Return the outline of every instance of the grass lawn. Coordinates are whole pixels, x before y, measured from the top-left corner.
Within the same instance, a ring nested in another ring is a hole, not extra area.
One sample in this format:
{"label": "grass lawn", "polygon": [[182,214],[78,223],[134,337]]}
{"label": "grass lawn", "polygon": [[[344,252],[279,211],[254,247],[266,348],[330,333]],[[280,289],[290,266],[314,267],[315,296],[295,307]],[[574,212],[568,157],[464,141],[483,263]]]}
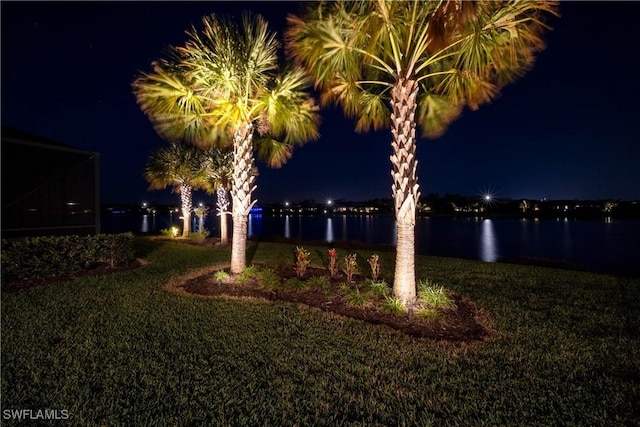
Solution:
{"label": "grass lawn", "polygon": [[[252,426],[327,425],[395,426],[400,425],[585,425],[640,425],[640,280],[545,268],[418,256],[417,278],[429,278],[474,300],[489,312],[497,336],[490,342],[473,345],[449,345],[411,338],[396,331],[298,305],[251,300],[229,300],[181,296],[165,291],[165,284],[195,269],[230,260],[229,250],[139,238],[139,256],[149,259],[150,265],[101,277],[86,277],[47,287],[2,294],[2,425],[13,425],[5,416],[10,409],[67,409],[71,425],[248,425]],[[293,262],[293,246],[253,242],[247,254],[250,263],[277,264]],[[379,253],[384,278],[391,282],[393,253]],[[323,266],[326,248],[309,248],[312,265]],[[362,260],[372,253],[360,250]]]}

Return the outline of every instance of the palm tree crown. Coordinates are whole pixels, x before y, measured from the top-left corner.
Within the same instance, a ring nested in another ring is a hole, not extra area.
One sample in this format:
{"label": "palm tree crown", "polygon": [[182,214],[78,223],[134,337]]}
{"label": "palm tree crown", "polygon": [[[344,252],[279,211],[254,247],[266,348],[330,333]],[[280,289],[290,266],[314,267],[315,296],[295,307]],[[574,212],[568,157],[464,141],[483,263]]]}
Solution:
{"label": "palm tree crown", "polygon": [[145,178],[150,183],[149,190],[164,189],[171,186],[181,197],[183,221],[183,237],[189,237],[190,231],[190,221],[192,206],[192,190],[203,186],[207,176],[202,150],[190,145],[182,144],[171,144],[155,152],[150,156],[145,169]]}
{"label": "palm tree crown", "polygon": [[556,3],[545,1],[411,1],[376,0],[372,1],[333,1],[310,4],[305,17],[289,16],[286,42],[289,55],[308,70],[321,94],[322,103],[338,103],[347,115],[356,119],[356,131],[391,127],[393,153],[391,157],[393,182],[392,186],[398,229],[394,294],[408,303],[415,298],[414,245],[415,208],[420,196],[417,180],[416,128],[419,123],[423,136],[434,137],[442,135],[449,124],[461,114],[465,106],[475,109],[494,98],[502,87],[524,73],[532,64],[537,51],[543,48],[541,33],[547,27],[542,20],[543,15],[555,12]]}

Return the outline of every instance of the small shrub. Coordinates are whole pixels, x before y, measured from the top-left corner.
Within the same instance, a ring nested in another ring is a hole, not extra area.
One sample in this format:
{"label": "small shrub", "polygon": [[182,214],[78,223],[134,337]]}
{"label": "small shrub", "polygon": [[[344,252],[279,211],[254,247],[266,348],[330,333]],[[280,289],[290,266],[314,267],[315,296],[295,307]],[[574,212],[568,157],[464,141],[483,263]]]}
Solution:
{"label": "small shrub", "polygon": [[345,268],[344,272],[345,272],[347,278],[347,282],[353,282],[353,276],[356,272],[357,268],[357,253],[351,253],[353,254],[346,255],[344,259],[345,261]]}
{"label": "small shrub", "polygon": [[305,290],[309,288],[308,282],[306,282],[297,277],[294,277],[289,279],[285,282],[284,286],[289,289],[299,291]]}
{"label": "small shrub", "polygon": [[310,252],[301,247],[296,247],[295,252],[295,265],[294,269],[299,279],[303,277],[310,262]]}
{"label": "small shrub", "polygon": [[330,291],[330,283],[329,279],[325,276],[313,276],[306,281],[309,287],[315,290],[322,292],[326,294]]}
{"label": "small shrub", "polygon": [[382,280],[383,281],[376,281],[368,280],[364,283],[366,283],[367,289],[375,296],[384,298],[390,294],[390,290],[389,286],[386,281]]}
{"label": "small shrub", "polygon": [[349,288],[348,286],[344,286],[349,290],[343,295],[348,306],[360,308],[364,307],[368,304],[369,300],[367,293],[362,292],[357,288]]}
{"label": "small shrub", "polygon": [[222,270],[219,271],[217,271],[214,275],[214,279],[219,283],[217,284],[221,284],[222,281],[224,281],[228,280],[230,276],[229,275],[228,273]]}
{"label": "small shrub", "polygon": [[256,280],[259,278],[260,270],[257,266],[248,266],[239,274],[236,280],[238,284],[244,285]]}
{"label": "small shrub", "polygon": [[373,254],[367,261],[369,264],[371,268],[371,276],[373,281],[377,281],[380,275],[380,269],[379,256],[375,254]]}
{"label": "small shrub", "polygon": [[337,250],[334,248],[328,250],[328,267],[330,274],[331,277],[335,277],[338,273],[339,267],[339,263],[338,261]]}
{"label": "small shrub", "polygon": [[101,234],[96,236],[92,236],[96,246],[96,255],[99,263],[104,263],[108,264],[112,267],[115,267],[116,265],[125,264],[134,258],[133,241],[134,237],[132,233],[121,233],[119,234]]}
{"label": "small shrub", "polygon": [[176,226],[172,226],[172,227],[160,230],[161,235],[165,237],[172,238],[172,239],[177,237],[180,233],[180,229]]}
{"label": "small shrub", "polygon": [[420,281],[418,285],[418,301],[428,307],[438,309],[451,309],[455,307],[455,304],[453,300],[446,292],[443,286],[439,286],[435,283],[429,280]]}
{"label": "small shrub", "polygon": [[112,267],[130,262],[135,257],[133,246],[134,237],[132,233],[122,233],[118,234],[103,234],[92,236],[47,236],[26,238],[12,241],[2,240],[1,260],[2,276],[4,280],[19,279],[85,270],[101,264],[106,264]]}
{"label": "small shrub", "polygon": [[209,230],[203,228],[203,229],[190,233],[190,239],[194,241],[198,242],[203,243],[206,239],[210,234]]}
{"label": "small shrub", "polygon": [[400,299],[396,297],[391,296],[387,296],[382,303],[382,309],[392,314],[404,314],[407,310],[406,304]]}
{"label": "small shrub", "polygon": [[267,289],[272,290],[276,289],[280,287],[280,278],[273,269],[268,268],[260,272],[259,277],[259,283],[263,288]]}

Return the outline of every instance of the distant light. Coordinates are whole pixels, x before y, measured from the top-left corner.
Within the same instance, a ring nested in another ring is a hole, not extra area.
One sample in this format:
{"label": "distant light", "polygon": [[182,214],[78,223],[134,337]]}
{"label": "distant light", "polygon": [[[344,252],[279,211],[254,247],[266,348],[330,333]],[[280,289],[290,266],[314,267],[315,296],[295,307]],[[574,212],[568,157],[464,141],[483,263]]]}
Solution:
{"label": "distant light", "polygon": [[482,192],[480,196],[480,199],[485,206],[488,205],[495,203],[496,197],[496,196],[495,192],[489,189]]}
{"label": "distant light", "polygon": [[285,206],[289,207],[287,206],[289,206],[289,202],[287,201],[285,202]]}
{"label": "distant light", "polygon": [[203,207],[203,203],[201,202],[199,202],[199,207]]}
{"label": "distant light", "polygon": [[328,201],[327,199],[327,204],[330,205],[332,205],[332,201],[330,198]]}
{"label": "distant light", "polygon": [[147,203],[145,202],[144,202],[141,204],[143,205],[141,206],[146,208],[147,207]]}

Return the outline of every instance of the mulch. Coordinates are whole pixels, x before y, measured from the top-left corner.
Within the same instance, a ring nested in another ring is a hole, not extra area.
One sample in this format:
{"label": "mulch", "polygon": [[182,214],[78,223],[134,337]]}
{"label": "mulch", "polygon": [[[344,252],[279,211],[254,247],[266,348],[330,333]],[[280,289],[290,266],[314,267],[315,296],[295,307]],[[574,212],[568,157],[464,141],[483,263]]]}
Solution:
{"label": "mulch", "polygon": [[[461,294],[452,294],[455,304],[454,309],[444,311],[440,320],[436,322],[409,315],[397,315],[386,312],[372,304],[361,308],[349,305],[338,292],[340,285],[344,282],[344,278],[330,278],[330,292],[324,292],[312,289],[305,290],[267,289],[251,282],[240,285],[231,280],[219,281],[214,278],[213,273],[209,272],[198,276],[189,278],[175,286],[182,291],[192,295],[244,298],[256,298],[271,301],[298,303],[336,314],[378,325],[385,325],[413,337],[449,342],[470,343],[487,341],[491,335],[487,314],[476,304]],[[314,275],[324,275],[329,277],[326,270],[310,268],[305,275],[305,279]],[[277,271],[283,281],[295,275],[292,268]]]}

